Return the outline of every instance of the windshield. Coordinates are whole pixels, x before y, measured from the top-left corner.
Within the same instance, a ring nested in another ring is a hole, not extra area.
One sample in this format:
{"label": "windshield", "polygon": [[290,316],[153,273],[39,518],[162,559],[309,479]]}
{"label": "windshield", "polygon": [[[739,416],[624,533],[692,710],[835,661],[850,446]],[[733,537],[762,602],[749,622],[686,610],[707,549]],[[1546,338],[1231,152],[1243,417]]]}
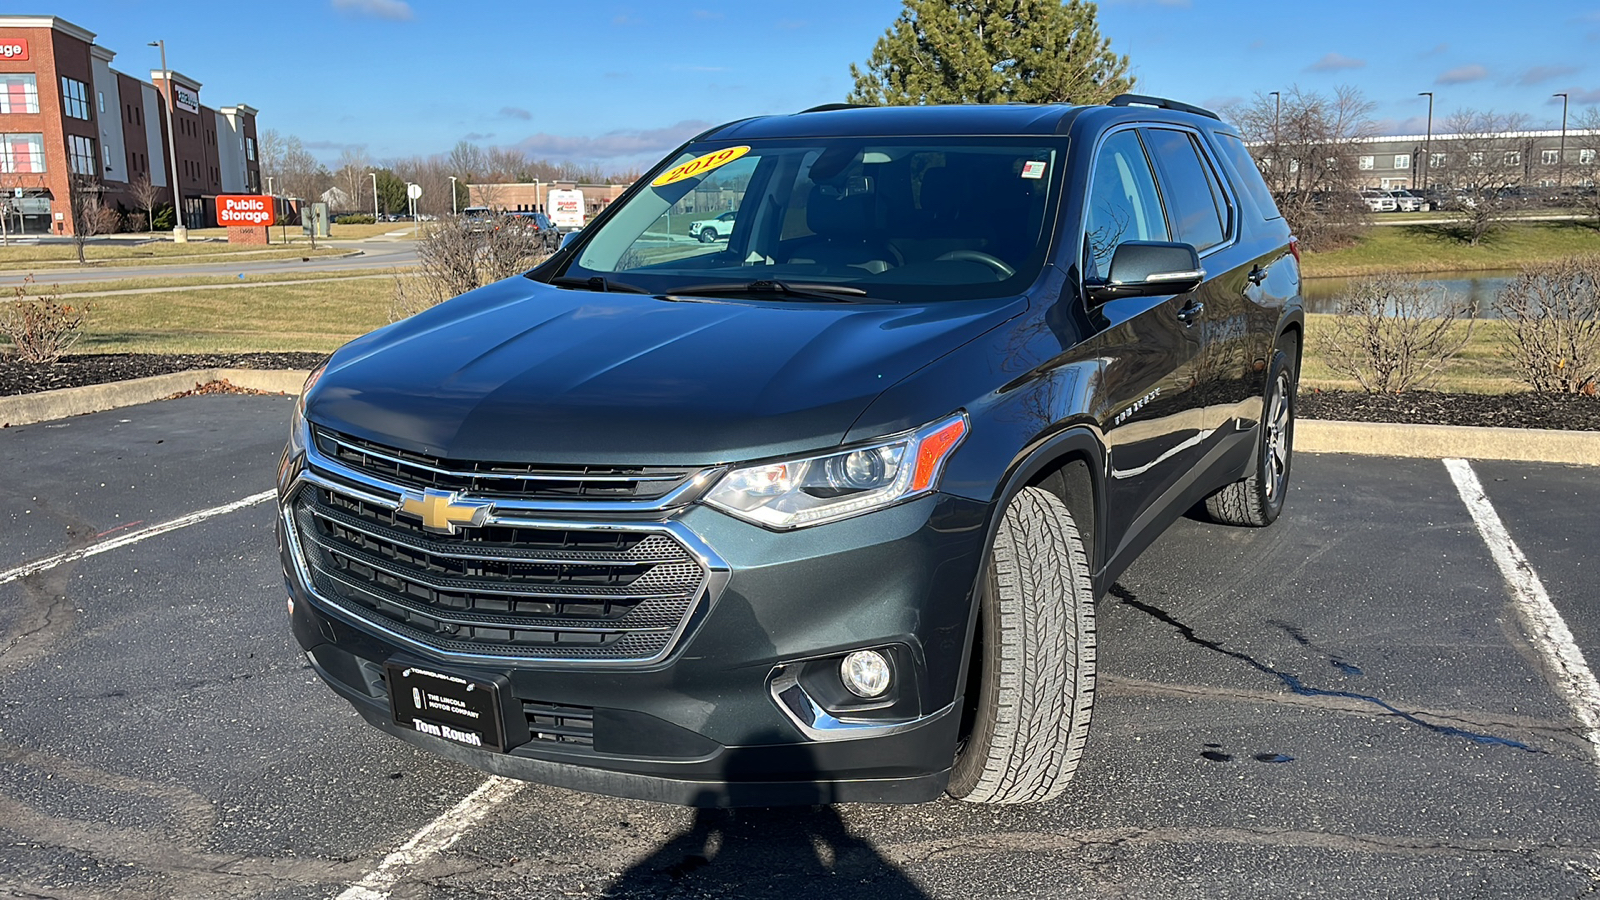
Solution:
{"label": "windshield", "polygon": [[767,283],[839,288],[841,293],[891,301],[964,299],[1020,292],[1033,282],[1043,264],[1060,179],[1056,170],[1064,144],[1057,139],[981,138],[920,138],[700,144],[690,146],[586,238],[573,259],[554,276],[568,284],[597,277],[656,293],[671,293],[698,286]]}

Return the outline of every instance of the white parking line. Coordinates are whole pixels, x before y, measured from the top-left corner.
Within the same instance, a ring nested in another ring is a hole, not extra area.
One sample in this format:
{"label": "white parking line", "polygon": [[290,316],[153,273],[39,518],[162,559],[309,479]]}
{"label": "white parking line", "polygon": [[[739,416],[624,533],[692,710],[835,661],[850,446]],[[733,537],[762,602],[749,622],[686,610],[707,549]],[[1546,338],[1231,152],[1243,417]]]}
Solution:
{"label": "white parking line", "polygon": [[1514,597],[1518,611],[1535,647],[1549,666],[1562,693],[1571,706],[1600,765],[1600,686],[1569,629],[1552,602],[1536,572],[1510,536],[1469,463],[1462,459],[1445,459],[1444,463]]}
{"label": "white parking line", "polygon": [[195,524],[202,521],[260,503],[276,496],[276,490],[268,490],[230,503],[192,513],[85,547],[43,558],[0,573],[0,585],[51,569],[62,564],[97,555]]}
{"label": "white parking line", "polygon": [[336,900],[387,900],[390,890],[411,868],[425,859],[450,847],[469,829],[501,803],[513,796],[526,783],[493,775],[457,804],[426,825],[386,858],[371,872],[337,896]]}

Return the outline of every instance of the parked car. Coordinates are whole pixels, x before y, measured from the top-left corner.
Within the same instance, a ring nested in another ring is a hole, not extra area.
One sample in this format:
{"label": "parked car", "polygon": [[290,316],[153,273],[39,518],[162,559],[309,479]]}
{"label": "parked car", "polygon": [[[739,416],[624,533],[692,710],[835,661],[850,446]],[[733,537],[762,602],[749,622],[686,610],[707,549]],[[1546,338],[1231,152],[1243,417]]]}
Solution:
{"label": "parked car", "polygon": [[492,209],[486,206],[471,206],[462,210],[461,216],[468,233],[486,233],[492,231],[498,225],[498,218]]}
{"label": "parked car", "polygon": [[688,234],[696,237],[703,243],[710,243],[720,238],[727,238],[733,230],[737,212],[730,210],[712,218],[695,221],[690,224]]}
{"label": "parked car", "polygon": [[517,211],[507,213],[505,219],[506,223],[515,227],[521,227],[538,234],[541,238],[543,243],[548,250],[553,250],[559,241],[559,235],[556,227],[545,213],[533,211]]}
{"label": "parked car", "polygon": [[1393,199],[1396,205],[1396,210],[1402,212],[1416,212],[1428,210],[1428,203],[1421,197],[1406,189],[1388,190],[1388,195]]}
{"label": "parked car", "polygon": [[1361,198],[1369,210],[1375,212],[1392,212],[1397,210],[1396,199],[1387,192],[1375,189],[1363,189],[1360,193]]}
{"label": "parked car", "polygon": [[[1210,112],[1159,98],[1123,94],[1104,105],[830,108],[748,119],[711,129],[671,153],[537,269],[469,292],[351,342],[312,372],[296,405],[278,476],[279,539],[292,630],[314,671],[373,726],[424,749],[494,773],[607,794],[698,806],[929,801],[945,793],[973,802],[1044,802],[1063,792],[1084,750],[1096,690],[1096,603],[1144,548],[1191,508],[1234,526],[1269,526],[1285,508],[1303,330],[1299,249],[1238,132]],[[711,174],[741,189],[742,226],[723,245],[661,244],[666,215]]]}

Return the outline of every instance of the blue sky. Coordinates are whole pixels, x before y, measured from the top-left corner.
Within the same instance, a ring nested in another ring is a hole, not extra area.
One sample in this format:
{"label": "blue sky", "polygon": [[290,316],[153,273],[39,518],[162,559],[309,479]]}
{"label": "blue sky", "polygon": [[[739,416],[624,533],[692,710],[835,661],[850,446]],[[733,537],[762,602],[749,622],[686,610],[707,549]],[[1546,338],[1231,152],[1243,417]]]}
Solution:
{"label": "blue sky", "polygon": [[[141,76],[160,66],[150,40],[165,38],[172,67],[204,83],[202,98],[211,107],[243,102],[260,109],[260,126],[299,136],[319,157],[331,162],[346,145],[362,145],[377,159],[444,152],[459,140],[520,147],[536,158],[568,159],[613,170],[648,164],[702,127],[743,116],[787,112],[843,99],[851,87],[849,63],[861,63],[902,6],[898,0],[808,0],[804,3],[574,0],[296,0],[262,3],[119,0],[57,0],[15,13],[58,15],[99,34],[98,43],[118,53],[114,67]],[[1559,126],[1561,106],[1550,94],[1568,90],[1576,110],[1600,101],[1600,5],[1571,2],[1295,3],[1278,0],[1125,0],[1100,4],[1100,25],[1116,51],[1130,56],[1141,91],[1209,105],[1294,86],[1323,92],[1345,83],[1365,92],[1385,133],[1421,132],[1427,106],[1419,91],[1435,91],[1437,120],[1462,107],[1527,114],[1535,125]]]}

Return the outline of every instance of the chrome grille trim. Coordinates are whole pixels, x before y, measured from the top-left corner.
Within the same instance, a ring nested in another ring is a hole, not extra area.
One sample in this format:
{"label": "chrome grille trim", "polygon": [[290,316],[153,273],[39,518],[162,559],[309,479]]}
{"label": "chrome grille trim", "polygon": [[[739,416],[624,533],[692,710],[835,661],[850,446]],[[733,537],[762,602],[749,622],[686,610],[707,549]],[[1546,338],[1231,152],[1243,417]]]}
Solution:
{"label": "chrome grille trim", "polygon": [[360,454],[377,458],[396,464],[467,480],[477,477],[491,477],[497,479],[532,481],[579,482],[590,481],[609,483],[618,483],[634,481],[655,482],[667,482],[679,480],[692,472],[658,475],[599,475],[543,473],[482,472],[444,468],[415,460],[411,460],[376,449],[376,445],[359,443],[343,438],[332,432],[322,431],[322,435],[332,442]]}

